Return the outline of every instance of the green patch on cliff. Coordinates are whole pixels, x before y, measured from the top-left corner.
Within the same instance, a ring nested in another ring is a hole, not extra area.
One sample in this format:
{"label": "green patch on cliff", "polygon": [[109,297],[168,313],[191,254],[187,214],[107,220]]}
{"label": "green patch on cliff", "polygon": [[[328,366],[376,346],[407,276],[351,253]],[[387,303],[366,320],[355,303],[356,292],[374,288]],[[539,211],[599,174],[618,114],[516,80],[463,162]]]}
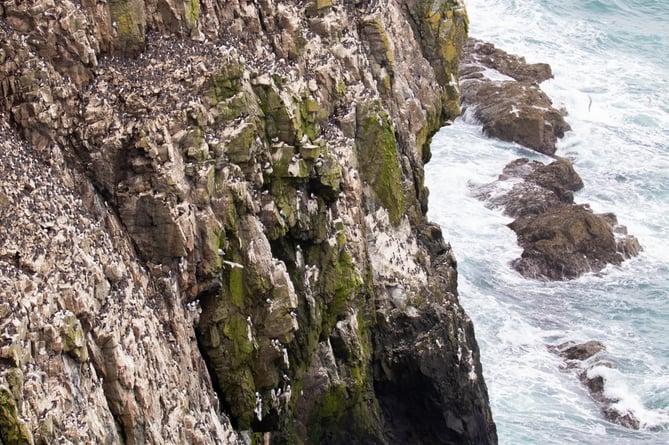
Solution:
{"label": "green patch on cliff", "polygon": [[321,130],[318,122],[326,117],[326,112],[321,107],[318,101],[310,97],[306,96],[301,101],[299,104],[300,116],[300,127],[303,133],[312,141],[316,139],[319,135]]}
{"label": "green patch on cliff", "polygon": [[109,0],[109,9],[112,26],[116,32],[118,37],[118,41],[115,47],[122,52],[133,54],[142,50],[144,46],[144,38],[145,16],[144,2],[140,0]]}
{"label": "green patch on cliff", "polygon": [[231,362],[234,369],[249,361],[254,350],[254,344],[250,324],[241,314],[236,313],[231,315],[229,319],[225,323],[223,329],[223,334],[229,339],[232,344],[231,357]]}
{"label": "green patch on cliff", "polygon": [[440,1],[432,0],[417,3],[415,23],[417,33],[426,56],[434,68],[439,82],[444,87],[444,99],[443,108],[446,119],[452,119],[460,114],[458,76],[459,59],[462,51],[462,47],[468,33],[468,19],[466,11],[461,1],[457,0]]}
{"label": "green patch on cliff", "polygon": [[278,139],[290,145],[294,145],[301,139],[302,135],[300,127],[295,120],[286,104],[276,88],[272,85],[259,85],[253,89],[260,100],[262,110],[264,114],[264,119],[266,124],[265,129],[269,140]]}
{"label": "green patch on cliff", "polygon": [[63,342],[63,350],[79,360],[81,362],[88,360],[88,350],[87,350],[85,334],[80,322],[74,314],[66,316],[63,320],[63,325],[61,331],[61,335]]}
{"label": "green patch on cliff", "polygon": [[210,100],[214,98],[214,102],[225,100],[235,95],[241,90],[242,82],[242,78],[244,70],[243,66],[237,63],[233,63],[221,69],[222,70],[212,76],[209,89],[204,93]]}
{"label": "green patch on cliff", "polygon": [[356,134],[356,145],[362,178],[371,186],[380,202],[388,210],[390,222],[397,225],[405,211],[404,193],[402,185],[402,172],[399,159],[398,148],[393,126],[387,113],[377,106],[378,110],[358,108],[358,124]]}
{"label": "green patch on cliff", "polygon": [[318,101],[307,94],[299,96],[282,97],[275,79],[269,84],[261,84],[254,87],[255,92],[260,101],[262,111],[264,115],[266,133],[269,140],[278,139],[292,146],[300,145],[304,135],[313,142],[320,134],[321,130],[320,123],[327,115],[326,111],[322,108]]}
{"label": "green patch on cliff", "polygon": [[27,445],[33,443],[32,437],[27,425],[20,420],[18,414],[18,407],[10,389],[3,385],[0,388],[0,436],[2,443],[7,444]]}
{"label": "green patch on cliff", "polygon": [[244,123],[239,125],[226,144],[226,152],[232,162],[238,163],[243,163],[248,162],[253,159],[254,151],[254,146],[257,135],[256,127],[254,123]]}
{"label": "green patch on cliff", "polygon": [[327,304],[327,308],[323,318],[323,327],[322,331],[325,335],[329,335],[334,325],[337,321],[341,314],[345,312],[352,304],[357,294],[361,289],[364,283],[351,255],[346,249],[346,240],[342,232],[337,241],[336,245],[328,249],[322,270],[323,290]]}
{"label": "green patch on cliff", "polygon": [[344,385],[335,385],[329,389],[309,418],[308,443],[314,445],[324,443],[340,443],[353,444],[382,443],[382,436],[379,417],[374,413],[374,409],[368,406],[363,392],[352,391]]}
{"label": "green patch on cliff", "polygon": [[189,29],[195,28],[200,15],[200,0],[190,0],[185,2],[185,18],[186,24]]}
{"label": "green patch on cliff", "polygon": [[386,32],[380,15],[374,15],[364,20],[362,24],[363,30],[369,42],[372,55],[379,65],[385,68],[392,73],[394,70],[395,59],[390,40]]}
{"label": "green patch on cliff", "polygon": [[427,122],[419,131],[416,136],[416,145],[423,163],[427,163],[431,158],[431,149],[432,135],[441,128],[441,123],[439,120],[439,116],[434,113],[430,112],[427,115]]}

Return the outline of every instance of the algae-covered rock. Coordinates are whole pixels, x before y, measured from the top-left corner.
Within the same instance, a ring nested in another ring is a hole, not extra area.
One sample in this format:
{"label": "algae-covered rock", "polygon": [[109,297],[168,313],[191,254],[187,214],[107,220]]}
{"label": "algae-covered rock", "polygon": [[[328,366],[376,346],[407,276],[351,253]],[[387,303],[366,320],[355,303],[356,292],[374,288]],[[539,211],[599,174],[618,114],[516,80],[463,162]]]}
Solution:
{"label": "algae-covered rock", "polygon": [[7,444],[28,445],[33,443],[33,439],[27,424],[20,420],[16,401],[10,389],[0,384],[0,437],[3,443]]}
{"label": "algae-covered rock", "polygon": [[118,39],[114,46],[117,52],[125,54],[137,54],[143,50],[145,43],[144,41],[145,37],[146,17],[145,2],[141,0],[109,0],[109,9],[111,24],[115,32]]}
{"label": "algae-covered rock", "polygon": [[393,126],[386,112],[382,110],[375,110],[372,105],[358,107],[357,114],[356,146],[360,163],[360,169],[364,179],[371,187],[380,203],[388,210],[390,220],[393,224],[397,224],[404,213],[404,192],[402,184],[402,171],[400,166],[397,142]]}
{"label": "algae-covered rock", "polygon": [[88,352],[86,346],[86,340],[84,332],[80,322],[74,314],[68,314],[60,318],[59,321],[61,334],[63,341],[63,351],[70,354],[81,362],[88,360]]}
{"label": "algae-covered rock", "polygon": [[445,92],[444,110],[446,119],[450,120],[460,115],[460,92],[458,76],[458,68],[463,46],[468,33],[469,24],[465,6],[461,0],[433,0],[431,1],[412,1],[406,2],[414,20],[410,22],[414,27],[416,34],[420,36],[419,41],[427,58],[434,68],[438,80]]}

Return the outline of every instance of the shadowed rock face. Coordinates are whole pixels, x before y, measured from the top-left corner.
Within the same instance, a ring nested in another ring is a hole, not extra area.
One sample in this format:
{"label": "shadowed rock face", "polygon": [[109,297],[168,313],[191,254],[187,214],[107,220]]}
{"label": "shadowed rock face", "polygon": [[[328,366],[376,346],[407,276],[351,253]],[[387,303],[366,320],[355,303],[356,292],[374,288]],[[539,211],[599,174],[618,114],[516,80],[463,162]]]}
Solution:
{"label": "shadowed rock face", "polygon": [[491,44],[470,38],[466,43],[460,67],[460,73],[462,93],[462,106],[465,111],[470,108],[473,116],[482,124],[485,134],[505,141],[514,142],[542,153],[550,155],[555,154],[555,142],[571,129],[564,119],[563,112],[554,108],[550,99],[539,87],[539,83],[552,77],[550,66],[546,64],[527,64],[524,58],[511,55],[495,47]]}
{"label": "shadowed rock face", "polygon": [[[468,24],[464,8],[458,1],[378,2],[154,0],[0,2],[0,331],[0,437],[4,443],[52,443],[58,440],[113,444],[359,443],[494,444],[497,440],[471,322],[458,304],[456,261],[438,228],[427,222],[423,164],[429,157],[429,139],[439,127],[459,113],[457,67]],[[408,389],[412,394],[411,413],[400,403]]]}

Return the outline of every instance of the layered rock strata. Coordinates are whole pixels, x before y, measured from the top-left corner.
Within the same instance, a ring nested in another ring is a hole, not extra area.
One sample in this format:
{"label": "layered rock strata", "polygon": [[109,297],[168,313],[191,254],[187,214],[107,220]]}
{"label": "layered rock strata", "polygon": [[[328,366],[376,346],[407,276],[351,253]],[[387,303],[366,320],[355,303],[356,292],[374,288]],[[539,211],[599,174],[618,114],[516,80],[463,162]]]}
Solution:
{"label": "layered rock strata", "polygon": [[436,226],[425,219],[428,193],[422,181],[432,133],[459,113],[457,68],[468,19],[458,1],[315,1],[301,2],[188,0],[0,1],[0,142],[0,318],[0,435],[3,443],[370,443],[491,444],[497,441],[471,322],[458,303],[455,257]]}

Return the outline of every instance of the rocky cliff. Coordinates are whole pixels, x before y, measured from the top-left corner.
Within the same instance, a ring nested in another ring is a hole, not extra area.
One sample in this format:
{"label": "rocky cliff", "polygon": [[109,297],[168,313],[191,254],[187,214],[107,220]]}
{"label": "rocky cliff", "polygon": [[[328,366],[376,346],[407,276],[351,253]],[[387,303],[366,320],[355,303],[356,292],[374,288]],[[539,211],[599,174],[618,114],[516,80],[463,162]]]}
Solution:
{"label": "rocky cliff", "polygon": [[458,61],[467,28],[465,8],[456,0],[415,1],[131,0],[0,1],[0,346],[0,438],[4,444],[58,443],[199,444],[274,443],[480,444],[497,443],[472,324],[457,301],[456,259],[437,227],[426,220],[428,194],[423,182],[431,134],[459,112]]}

